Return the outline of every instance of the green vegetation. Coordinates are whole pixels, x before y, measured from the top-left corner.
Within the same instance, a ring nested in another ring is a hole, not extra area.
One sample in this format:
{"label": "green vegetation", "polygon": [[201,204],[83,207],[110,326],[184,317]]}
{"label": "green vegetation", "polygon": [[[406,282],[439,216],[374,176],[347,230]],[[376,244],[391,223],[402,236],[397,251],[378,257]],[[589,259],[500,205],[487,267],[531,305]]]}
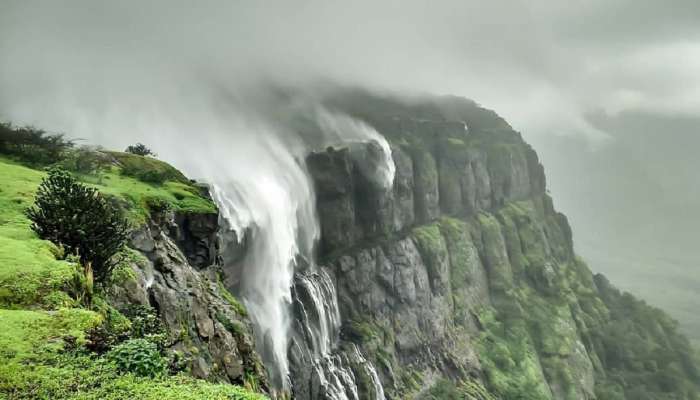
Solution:
{"label": "green vegetation", "polygon": [[156,155],[152,150],[143,144],[141,143],[136,143],[138,144],[128,146],[125,150],[126,153],[129,153],[142,156],[153,156],[155,157]]}
{"label": "green vegetation", "polygon": [[436,267],[447,255],[446,245],[444,239],[441,234],[439,225],[436,223],[434,224],[421,226],[414,229],[412,233],[424,261],[431,269]]}
{"label": "green vegetation", "polygon": [[[180,212],[215,212],[214,204],[175,169],[160,161],[145,157],[63,146],[59,151],[45,151],[44,147],[62,143],[60,137],[51,139],[41,132],[37,143],[8,144],[3,135],[0,139],[0,399],[50,399],[119,400],[129,398],[161,400],[166,399],[209,399],[260,400],[265,398],[238,386],[208,383],[178,373],[183,370],[182,356],[166,357],[163,351],[168,340],[154,310],[135,307],[119,311],[108,305],[97,287],[90,309],[85,307],[82,298],[86,283],[78,258],[65,256],[72,251],[65,243],[60,247],[37,236],[25,211],[34,201],[37,190],[48,173],[30,166],[61,165],[76,173],[75,178],[93,188],[84,190],[89,194],[96,190],[109,198],[109,203],[125,210],[132,225],[141,225],[153,213],[169,210]],[[125,282],[135,277],[129,265],[117,264],[111,282]],[[123,249],[123,260],[136,261],[142,256],[132,250]],[[24,150],[44,152],[40,158],[34,159],[24,154]],[[135,173],[135,168],[155,169],[152,175]],[[246,379],[251,387],[257,387],[254,377]],[[43,201],[50,201],[46,190]],[[64,221],[58,228],[71,224]]]}
{"label": "green vegetation", "polygon": [[73,147],[74,143],[72,141],[65,139],[63,134],[49,134],[42,130],[30,126],[22,127],[15,127],[10,124],[4,123],[0,123],[0,154],[4,154],[26,163],[37,166],[53,164],[61,160],[66,152]]}
{"label": "green vegetation", "polygon": [[61,169],[51,169],[38,188],[34,205],[26,211],[27,216],[32,222],[31,228],[43,239],[49,240],[64,250],[65,256],[72,255],[78,256],[85,269],[89,285],[93,274],[96,282],[101,283],[105,282],[118,262],[114,256],[125,246],[129,233],[126,221],[96,189],[88,187],[78,182],[68,173]]}
{"label": "green vegetation", "polygon": [[142,225],[152,213],[162,210],[164,206],[173,211],[199,213],[211,213],[216,212],[216,207],[212,201],[202,196],[201,190],[191,184],[178,181],[167,181],[161,185],[150,184],[128,176],[122,175],[118,167],[112,167],[112,169],[101,177],[86,175],[79,176],[80,180],[96,188],[102,193],[112,196],[118,204],[122,205],[126,210],[127,216],[133,225]]}
{"label": "green vegetation", "polygon": [[453,218],[442,218],[439,223],[440,231],[444,237],[449,254],[451,270],[450,272],[452,288],[457,289],[468,285],[472,279],[470,272],[475,255],[475,250],[472,244],[467,223]]}
{"label": "green vegetation", "polygon": [[220,275],[217,274],[217,286],[221,296],[234,308],[239,315],[244,316],[248,316],[247,310],[243,304],[238,301],[230,291],[226,288]]}
{"label": "green vegetation", "polygon": [[10,308],[34,305],[51,308],[71,306],[73,301],[64,290],[70,286],[78,270],[75,264],[65,261],[58,261],[56,256],[63,252],[50,242],[38,239],[30,228],[30,222],[23,212],[31,205],[37,188],[45,174],[40,172],[0,158],[0,307]]}
{"label": "green vegetation", "polygon": [[17,400],[44,399],[87,400],[119,400],[128,399],[151,400],[264,400],[266,397],[236,386],[224,384],[215,384],[183,375],[163,376],[152,378],[120,373],[115,365],[103,359],[75,353],[68,353],[57,357],[52,364],[30,365],[19,366],[12,364],[0,364],[0,396],[4,395],[9,399]]}
{"label": "green vegetation", "polygon": [[132,339],[117,345],[108,352],[106,356],[109,361],[113,362],[119,371],[123,373],[132,373],[137,376],[154,378],[154,377],[163,375],[165,373],[167,364],[157,348],[156,344],[144,339]]}
{"label": "green vegetation", "polygon": [[[586,265],[573,256],[567,236],[568,226],[559,214],[548,214],[534,201],[505,204],[495,216],[483,213],[477,217],[482,241],[481,250],[489,272],[493,309],[484,309],[478,314],[482,332],[478,342],[478,351],[489,389],[502,400],[563,398],[574,400],[583,397],[579,384],[583,378],[592,383],[595,375],[595,391],[599,399],[663,399],[698,399],[698,370],[693,350],[687,340],[677,333],[677,324],[661,311],[652,308],[628,294],[621,294],[601,277],[594,278]],[[457,230],[454,222],[444,221],[442,225],[449,246]],[[545,385],[548,381],[552,394]],[[586,350],[582,356],[582,344]]]}
{"label": "green vegetation", "polygon": [[590,331],[592,347],[596,350],[606,371],[605,376],[599,376],[596,387],[596,393],[614,396],[624,392],[626,399],[656,400],[675,399],[692,400],[700,398],[698,387],[700,380],[700,373],[694,351],[687,339],[678,332],[678,324],[662,311],[649,306],[628,293],[622,293],[610,285],[604,277],[596,276],[596,283],[602,297],[610,312],[610,318],[602,328]]}
{"label": "green vegetation", "polygon": [[522,323],[512,324],[507,326],[502,323],[497,312],[486,309],[479,316],[479,321],[484,330],[478,341],[478,350],[480,358],[490,389],[496,396],[505,400],[535,400],[552,399],[540,369],[537,353],[527,331]]}
{"label": "green vegetation", "polygon": [[478,382],[473,380],[469,380],[455,384],[454,382],[442,379],[437,381],[428,391],[424,398],[426,400],[495,400],[493,396]]}
{"label": "green vegetation", "polygon": [[157,159],[134,154],[114,152],[108,152],[117,162],[121,169],[121,174],[135,178],[143,182],[159,184],[169,180],[184,183],[189,183],[186,177],[178,170],[166,163]]}

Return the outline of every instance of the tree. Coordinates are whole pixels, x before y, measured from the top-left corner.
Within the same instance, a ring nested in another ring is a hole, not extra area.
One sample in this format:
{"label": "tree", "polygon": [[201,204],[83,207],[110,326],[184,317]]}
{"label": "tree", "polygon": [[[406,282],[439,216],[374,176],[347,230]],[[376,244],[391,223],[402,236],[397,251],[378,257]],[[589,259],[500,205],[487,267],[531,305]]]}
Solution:
{"label": "tree", "polygon": [[141,143],[137,143],[136,145],[132,145],[128,146],[125,150],[125,152],[138,155],[145,156],[154,156],[155,158],[156,154],[153,151],[143,144]]}
{"label": "tree", "polygon": [[32,229],[43,239],[47,239],[64,248],[67,255],[73,254],[78,256],[86,270],[91,267],[96,283],[104,282],[118,262],[115,256],[125,245],[129,234],[128,223],[118,210],[114,209],[105,197],[100,194],[98,190],[81,184],[66,171],[58,168],[53,168],[39,186],[34,205],[25,212],[32,223]]}
{"label": "tree", "polygon": [[63,134],[50,134],[42,130],[30,126],[22,127],[16,127],[8,123],[0,123],[0,153],[9,155],[15,157],[24,162],[36,165],[47,165],[56,163],[60,161],[68,150],[74,146],[74,142],[65,138]]}

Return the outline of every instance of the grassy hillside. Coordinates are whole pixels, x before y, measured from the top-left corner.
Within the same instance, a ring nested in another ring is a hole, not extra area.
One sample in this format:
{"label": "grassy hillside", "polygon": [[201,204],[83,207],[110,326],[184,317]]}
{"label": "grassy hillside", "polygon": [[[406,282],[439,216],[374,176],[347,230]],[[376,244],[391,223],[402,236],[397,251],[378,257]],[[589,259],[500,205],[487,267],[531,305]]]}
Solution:
{"label": "grassy hillside", "polygon": [[[77,265],[69,260],[62,260],[61,249],[47,241],[40,240],[30,228],[30,223],[23,211],[32,204],[35,191],[46,173],[40,168],[31,168],[5,157],[0,157],[0,398],[18,399],[259,399],[263,397],[232,385],[214,384],[181,375],[161,374],[154,378],[122,373],[110,357],[88,351],[84,346],[89,331],[99,326],[117,327],[131,322],[97,297],[89,310],[76,294],[75,287],[81,276]],[[76,174],[84,182],[94,186],[114,200],[125,211],[132,225],[143,224],[153,207],[166,207],[180,211],[208,213],[216,211],[214,204],[208,199],[177,170],[158,160],[120,153],[103,153],[110,157],[107,165],[97,173]]]}

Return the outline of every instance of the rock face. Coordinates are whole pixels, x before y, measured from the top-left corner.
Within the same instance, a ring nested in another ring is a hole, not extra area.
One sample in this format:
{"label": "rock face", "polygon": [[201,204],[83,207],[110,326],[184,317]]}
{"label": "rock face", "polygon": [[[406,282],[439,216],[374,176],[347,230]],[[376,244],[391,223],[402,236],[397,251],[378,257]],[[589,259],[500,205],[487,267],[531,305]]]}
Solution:
{"label": "rock face", "polygon": [[256,378],[263,389],[267,388],[266,375],[258,355],[255,351],[249,322],[244,310],[224,287],[219,276],[219,266],[215,264],[220,252],[217,237],[218,226],[216,214],[177,214],[167,212],[163,214],[154,214],[149,223],[134,233],[130,246],[143,255],[131,263],[135,278],[111,289],[111,303],[117,307],[129,304],[149,305],[155,309],[163,322],[170,339],[170,350],[180,352],[189,362],[189,370],[194,376],[210,380],[243,384],[245,379]]}
{"label": "rock face", "polygon": [[[695,362],[677,354],[693,351],[671,326],[651,330],[643,324],[629,322],[652,312],[639,302],[622,306],[621,294],[602,283],[574,253],[571,230],[565,216],[555,211],[546,190],[544,171],[531,147],[496,114],[464,99],[441,98],[409,103],[359,93],[331,99],[328,103],[374,127],[390,141],[396,172],[393,187],[388,190],[374,183],[348,149],[332,148],[308,156],[307,165],[315,185],[322,234],[319,251],[322,268],[332,279],[337,290],[341,327],[339,348],[357,347],[377,369],[386,397],[396,399],[422,398],[452,382],[459,392],[480,399],[489,394],[501,399],[580,399],[695,398],[697,383],[679,384],[680,389],[649,382],[669,373],[682,382],[697,382]],[[627,354],[625,363],[618,360],[617,348],[627,348],[625,341],[613,342],[604,337],[619,328],[615,315],[625,320],[631,335],[644,338],[649,348],[663,349],[664,356]],[[662,373],[658,366],[662,357],[672,357],[676,366]],[[635,362],[657,365],[643,374],[633,366]],[[649,393],[639,398],[639,384]],[[299,398],[317,398],[303,393]]]}
{"label": "rock face", "polygon": [[[349,148],[330,148],[307,156],[307,167],[314,184],[321,232],[317,266],[299,259],[292,290],[290,346],[288,350],[292,395],[299,400],[468,399],[491,400],[695,400],[700,398],[700,371],[688,341],[677,332],[677,324],[662,312],[616,290],[603,276],[595,276],[574,253],[572,233],[565,216],[556,211],[546,191],[544,171],[531,147],[503,119],[467,100],[451,97],[404,101],[358,92],[325,98],[326,106],[362,120],[388,139],[396,169],[391,188],[376,178],[378,146],[374,143],[356,144]],[[239,383],[254,377],[264,390],[267,386],[265,374],[256,353],[246,312],[223,286],[235,287],[242,272],[230,266],[222,283],[220,260],[241,261],[255,236],[244,232],[241,238],[220,227],[216,214],[178,214],[157,214],[133,236],[131,246],[142,255],[131,263],[136,277],[110,289],[111,304],[139,303],[156,308],[171,338],[171,350],[182,352],[190,361],[191,374],[212,380]]]}
{"label": "rock face", "polygon": [[353,158],[349,149],[330,149],[309,156],[307,162],[318,196],[317,204],[321,225],[321,250],[324,255],[350,248],[358,243],[397,233],[418,223],[428,223],[443,215],[466,216],[503,205],[509,201],[524,200],[542,195],[545,190],[544,173],[535,153],[516,133],[499,143],[486,142],[483,137],[441,122],[431,123],[424,121],[419,126],[430,134],[425,137],[412,131],[404,133],[411,141],[392,145],[392,155],[396,164],[396,174],[393,188],[388,191],[374,183],[363,174],[363,168]]}

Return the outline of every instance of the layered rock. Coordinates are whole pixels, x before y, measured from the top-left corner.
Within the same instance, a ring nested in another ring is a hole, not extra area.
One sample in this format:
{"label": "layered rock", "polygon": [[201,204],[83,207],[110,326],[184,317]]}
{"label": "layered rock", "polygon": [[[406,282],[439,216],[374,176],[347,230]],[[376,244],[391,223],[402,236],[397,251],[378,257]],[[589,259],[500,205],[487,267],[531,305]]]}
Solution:
{"label": "layered rock", "polygon": [[209,380],[243,384],[245,380],[256,379],[263,389],[267,388],[266,374],[254,346],[252,331],[245,310],[227,290],[220,279],[220,267],[215,263],[220,256],[218,232],[217,214],[163,212],[154,214],[149,222],[133,234],[130,246],[144,256],[133,259],[132,267],[136,277],[110,289],[110,302],[118,308],[131,304],[140,304],[153,307],[163,322],[169,337],[169,351],[178,351],[188,362],[191,375]]}
{"label": "layered rock", "polygon": [[[342,323],[340,348],[356,345],[376,367],[389,399],[419,398],[450,381],[465,395],[486,399],[484,385],[496,399],[636,399],[643,390],[648,398],[691,398],[697,394],[695,361],[681,353],[692,352],[687,342],[646,305],[624,302],[624,296],[606,287],[574,253],[571,230],[565,216],[555,211],[546,190],[544,174],[535,152],[496,114],[464,99],[446,98],[409,102],[357,94],[330,100],[333,105],[373,126],[390,141],[396,172],[393,187],[387,189],[374,183],[350,149],[332,148],[310,155],[307,164],[316,188],[321,230],[320,260],[336,285]],[[619,355],[614,347],[626,348],[630,345],[619,339],[614,346],[605,332],[617,332],[621,317],[632,334],[660,353]],[[667,373],[675,374],[680,384],[657,383]],[[633,323],[649,313],[656,322],[648,324]],[[646,372],[637,369],[645,356],[652,367]],[[663,373],[658,363],[676,366]],[[622,366],[617,357],[627,359]]]}
{"label": "layered rock", "polygon": [[501,206],[509,201],[526,199],[543,194],[545,190],[545,180],[543,170],[534,151],[522,141],[515,132],[501,141],[494,142],[485,138],[483,134],[471,133],[460,123],[460,129],[443,122],[422,121],[417,125],[426,131],[398,131],[399,139],[392,142],[391,150],[396,167],[394,185],[389,191],[366,176],[365,169],[347,148],[337,149],[332,148],[310,155],[306,161],[317,192],[317,205],[321,226],[321,250],[324,255],[344,250],[364,241],[398,233],[417,224],[430,222],[442,215],[466,216]]}

